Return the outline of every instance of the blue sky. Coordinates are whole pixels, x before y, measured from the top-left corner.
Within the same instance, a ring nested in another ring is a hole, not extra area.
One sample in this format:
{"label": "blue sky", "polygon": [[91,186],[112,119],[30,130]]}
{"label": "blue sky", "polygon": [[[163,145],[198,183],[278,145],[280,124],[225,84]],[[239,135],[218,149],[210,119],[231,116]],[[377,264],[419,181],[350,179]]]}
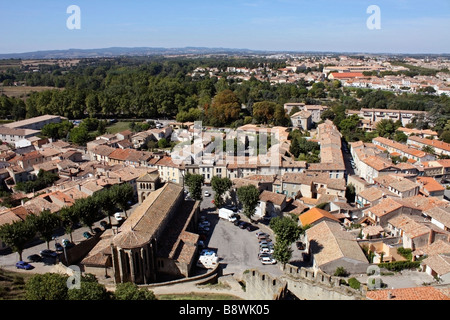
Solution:
{"label": "blue sky", "polygon": [[[317,0],[313,1],[299,0],[171,0],[158,1],[132,0],[126,1],[106,0],[25,0],[8,1],[0,0],[0,53],[11,53],[44,50],[79,48],[100,48],[116,46],[131,47],[178,47],[193,46],[239,48],[270,50],[369,52],[416,53],[450,53],[450,0]],[[78,5],[81,10],[81,30],[69,30],[65,24],[70,15],[65,12],[70,5]],[[366,11],[369,5],[377,5],[381,12],[381,30],[369,30],[365,24],[370,15]]]}

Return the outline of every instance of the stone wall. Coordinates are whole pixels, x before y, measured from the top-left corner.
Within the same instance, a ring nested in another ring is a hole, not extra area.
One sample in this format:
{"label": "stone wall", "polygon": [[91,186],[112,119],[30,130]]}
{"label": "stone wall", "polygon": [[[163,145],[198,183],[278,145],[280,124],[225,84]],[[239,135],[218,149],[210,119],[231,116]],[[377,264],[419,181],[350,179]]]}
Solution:
{"label": "stone wall", "polygon": [[245,281],[247,298],[249,300],[281,300],[285,296],[286,292],[287,286],[286,282],[271,276],[256,269],[251,269],[251,270],[244,272],[243,279]]}
{"label": "stone wall", "polygon": [[246,286],[246,291],[247,299],[252,300],[280,300],[285,297],[288,291],[301,300],[357,300],[364,299],[365,295],[365,289],[357,290],[353,289],[348,286],[340,284],[340,278],[329,275],[319,271],[315,273],[313,270],[302,268],[287,264],[284,269],[285,274],[278,278],[274,277],[255,269],[250,270],[245,272],[243,276]]}
{"label": "stone wall", "polygon": [[365,297],[365,293],[364,289],[360,290],[355,290],[348,286],[340,284],[340,278],[328,275],[328,274],[318,271],[315,273],[312,269],[301,268],[288,264],[285,266],[285,274],[282,278],[287,284],[288,290],[298,298],[303,300],[359,300]]}

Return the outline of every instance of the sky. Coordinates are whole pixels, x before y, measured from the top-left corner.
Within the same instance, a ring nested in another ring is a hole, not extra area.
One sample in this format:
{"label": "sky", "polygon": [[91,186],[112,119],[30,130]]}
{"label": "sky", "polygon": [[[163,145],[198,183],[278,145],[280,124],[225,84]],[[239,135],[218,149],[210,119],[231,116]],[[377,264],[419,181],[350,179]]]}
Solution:
{"label": "sky", "polygon": [[[45,0],[18,0],[12,1],[0,0],[0,53],[16,53],[45,50],[80,49],[89,49],[115,47],[155,47],[178,48],[187,47],[238,48],[280,51],[320,51],[386,53],[450,53],[450,0],[261,0],[166,0],[162,1],[146,0]],[[72,18],[72,12],[67,13],[67,7],[77,5],[80,9],[80,29],[68,29],[66,21]],[[371,4],[379,7],[380,29],[368,29],[367,20],[373,21],[373,11],[366,13]]]}

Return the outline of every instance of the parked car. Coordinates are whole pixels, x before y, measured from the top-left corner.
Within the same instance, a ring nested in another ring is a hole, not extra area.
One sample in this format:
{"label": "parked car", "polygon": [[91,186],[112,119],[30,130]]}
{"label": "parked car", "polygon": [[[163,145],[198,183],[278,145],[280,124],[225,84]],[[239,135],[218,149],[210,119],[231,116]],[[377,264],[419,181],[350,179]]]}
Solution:
{"label": "parked car", "polygon": [[205,197],[209,197],[210,195],[209,191],[205,191],[204,194]]}
{"label": "parked car", "polygon": [[273,249],[274,248],[264,247],[262,248],[260,248],[260,253],[268,253],[272,254],[274,252]]}
{"label": "parked car", "polygon": [[238,220],[236,220],[232,223],[236,226],[239,226],[241,222],[241,221],[237,219]]}
{"label": "parked car", "polygon": [[254,234],[258,237],[259,237],[262,236],[260,237],[268,236],[270,235],[264,232],[260,231],[258,232],[257,232]]}
{"label": "parked car", "polygon": [[106,221],[101,221],[100,224],[101,227],[105,229],[107,229],[109,225],[108,224]]}
{"label": "parked car", "polygon": [[42,261],[42,257],[41,256],[37,254],[34,254],[27,257],[27,259],[28,261],[33,262],[40,262]]}
{"label": "parked car", "polygon": [[272,257],[272,255],[268,253],[259,253],[258,255],[258,259],[260,260],[265,257],[273,258]]}
{"label": "parked car", "polygon": [[297,249],[300,250],[304,250],[305,248],[303,243],[299,241],[297,242],[296,243]]}
{"label": "parked car", "polygon": [[200,253],[201,256],[212,256],[216,255],[216,252],[214,250],[208,249],[203,249]]}
{"label": "parked car", "polygon": [[88,232],[87,231],[83,233],[83,237],[87,239],[89,239],[93,236]]}
{"label": "parked car", "polygon": [[202,226],[208,227],[210,226],[210,222],[206,220],[204,220],[199,223],[199,227]]}
{"label": "parked car", "polygon": [[117,212],[114,214],[114,218],[115,218],[117,222],[119,222],[123,220],[122,214],[121,212]]}
{"label": "parked car", "polygon": [[46,249],[41,251],[40,250],[40,254],[42,257],[55,258],[58,256],[57,252],[54,251],[49,249]]}
{"label": "parked car", "polygon": [[246,228],[248,232],[249,231],[250,232],[258,229],[259,228],[251,224],[248,224]]}
{"label": "parked car", "polygon": [[273,242],[272,241],[268,241],[264,240],[260,242],[259,241],[260,247],[264,245],[269,246],[273,246]]}
{"label": "parked car", "polygon": [[18,261],[15,266],[16,266],[17,270],[18,269],[30,270],[34,268],[32,265],[26,262],[22,261]]}
{"label": "parked car", "polygon": [[261,263],[265,265],[268,264],[276,264],[277,261],[275,259],[268,257],[264,257],[261,259]]}
{"label": "parked car", "polygon": [[55,243],[55,249],[57,252],[61,252],[65,250],[64,249],[63,246],[59,243]]}
{"label": "parked car", "polygon": [[103,231],[99,228],[97,227],[92,230],[96,233],[100,233]]}
{"label": "parked car", "polygon": [[74,246],[74,245],[71,241],[67,239],[63,239],[62,241],[62,245],[67,248],[70,248]]}
{"label": "parked car", "polygon": [[247,227],[249,224],[247,222],[243,221],[241,221],[239,225],[239,228],[243,229],[247,228]]}

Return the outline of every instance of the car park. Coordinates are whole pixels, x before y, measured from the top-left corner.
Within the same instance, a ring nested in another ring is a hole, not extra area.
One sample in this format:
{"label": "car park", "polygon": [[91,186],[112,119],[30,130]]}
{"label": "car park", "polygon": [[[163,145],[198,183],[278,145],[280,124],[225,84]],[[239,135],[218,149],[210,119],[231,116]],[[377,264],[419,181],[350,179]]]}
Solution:
{"label": "car park", "polygon": [[34,268],[32,265],[24,261],[18,261],[15,266],[16,266],[17,270],[18,269],[30,270]]}

